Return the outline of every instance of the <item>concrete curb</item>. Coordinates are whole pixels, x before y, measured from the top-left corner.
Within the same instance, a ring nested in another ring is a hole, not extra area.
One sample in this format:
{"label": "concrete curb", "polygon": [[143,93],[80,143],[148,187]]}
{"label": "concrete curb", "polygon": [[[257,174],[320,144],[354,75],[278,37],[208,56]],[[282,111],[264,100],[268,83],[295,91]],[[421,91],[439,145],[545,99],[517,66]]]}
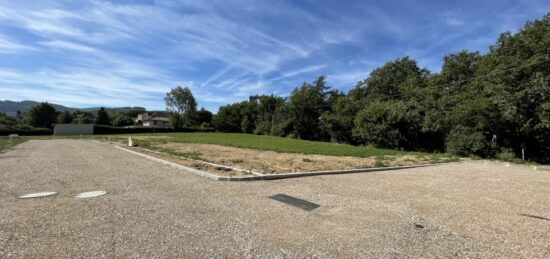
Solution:
{"label": "concrete curb", "polygon": [[249,174],[259,175],[263,175],[264,174],[254,172],[247,170],[239,168],[228,166],[226,165],[213,163],[200,160],[183,157],[181,157],[174,155],[161,152],[149,149],[143,148],[138,148],[149,152],[164,155],[186,160],[204,164],[211,166],[220,168],[229,169],[235,171],[243,172]]}
{"label": "concrete curb", "polygon": [[170,166],[175,168],[195,174],[201,176],[217,180],[219,176],[206,172],[188,167],[171,162],[151,156],[137,152],[118,146],[115,146],[115,148],[134,154],[145,158],[154,161]]}
{"label": "concrete curb", "polygon": [[339,174],[363,173],[383,171],[390,171],[395,170],[417,168],[439,165],[459,163],[460,162],[455,162],[431,164],[424,164],[407,166],[387,167],[373,168],[351,169],[344,170],[324,171],[302,172],[264,175],[242,176],[221,176],[181,165],[141,153],[130,150],[116,145],[115,148],[140,156],[150,160],[158,162],[184,171],[215,180],[222,181],[244,181],[267,180],[273,180],[300,177],[326,175]]}

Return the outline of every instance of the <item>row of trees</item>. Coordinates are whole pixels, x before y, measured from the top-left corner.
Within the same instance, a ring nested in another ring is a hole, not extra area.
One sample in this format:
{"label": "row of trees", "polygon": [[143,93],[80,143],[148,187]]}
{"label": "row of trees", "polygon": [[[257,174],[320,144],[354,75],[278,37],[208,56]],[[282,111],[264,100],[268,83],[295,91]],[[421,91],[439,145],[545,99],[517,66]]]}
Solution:
{"label": "row of trees", "polygon": [[3,124],[12,129],[50,128],[56,123],[93,124],[115,126],[120,127],[134,125],[135,123],[133,119],[140,113],[146,112],[144,109],[132,109],[122,112],[108,112],[105,108],[101,107],[98,111],[94,113],[87,111],[77,110],[73,112],[65,111],[58,111],[51,105],[46,102],[44,102],[30,108],[27,112],[23,113],[18,111],[15,117],[9,116],[5,114],[0,114],[0,123]]}
{"label": "row of trees", "polygon": [[220,107],[219,111],[212,121],[219,131],[264,134],[314,140],[322,140],[354,144],[366,144],[382,147],[409,150],[431,150],[448,151],[456,154],[488,157],[513,154],[519,156],[524,150],[528,159],[544,162],[550,162],[550,75],[550,13],[540,20],[529,22],[517,33],[503,33],[487,54],[482,55],[478,52],[463,51],[445,56],[441,71],[437,74],[418,66],[416,61],[409,57],[393,60],[372,71],[366,79],[360,81],[347,94],[330,88],[324,76],[294,89],[288,98],[269,95],[251,96],[248,100]]}
{"label": "row of trees", "polygon": [[[142,108],[136,108],[125,111],[109,111],[102,107],[97,112],[93,112],[78,110],[72,112],[68,111],[58,111],[46,101],[30,108],[24,114],[18,110],[16,116],[9,116],[4,113],[0,113],[0,124],[5,125],[10,129],[17,130],[22,130],[36,128],[52,128],[53,124],[58,123],[91,124],[113,126],[117,127],[132,126],[140,126],[135,120],[138,114],[147,112]],[[203,109],[197,110],[197,103],[189,88],[183,88],[178,86],[170,91],[165,98],[173,128],[177,129],[183,127],[188,127],[199,126],[206,129],[211,127],[213,115],[210,111]]]}
{"label": "row of trees", "polygon": [[55,122],[58,123],[67,123],[86,124],[90,124],[105,125],[118,127],[131,126],[136,124],[133,118],[136,118],[138,114],[146,112],[144,109],[131,109],[127,111],[121,112],[108,112],[105,108],[101,107],[95,114],[91,112],[82,111],[78,110],[74,112],[63,111],[57,115]]}

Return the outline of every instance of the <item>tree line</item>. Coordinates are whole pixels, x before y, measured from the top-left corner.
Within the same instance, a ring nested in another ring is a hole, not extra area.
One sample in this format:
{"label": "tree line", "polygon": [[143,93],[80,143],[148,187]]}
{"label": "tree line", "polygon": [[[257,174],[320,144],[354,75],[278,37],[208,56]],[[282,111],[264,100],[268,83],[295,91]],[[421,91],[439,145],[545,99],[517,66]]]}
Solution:
{"label": "tree line", "polygon": [[[118,111],[108,110],[103,107],[94,112],[80,110],[70,111],[57,111],[54,106],[46,102],[43,102],[32,107],[26,112],[17,111],[16,116],[10,116],[4,113],[0,113],[0,124],[4,125],[10,130],[52,129],[54,124],[92,124],[117,127],[136,126],[141,126],[136,119],[140,113],[167,113],[163,111],[152,111],[148,112],[142,108],[132,108],[125,111]],[[209,111],[203,108],[197,110],[197,103],[189,88],[184,88],[179,86],[168,92],[165,99],[172,128],[177,129],[184,127],[200,129],[211,129],[211,125],[213,114]]]}
{"label": "tree line", "polygon": [[0,124],[6,125],[9,129],[20,130],[27,130],[39,128],[52,128],[53,124],[59,123],[72,124],[93,124],[120,127],[136,125],[133,119],[139,115],[137,114],[147,112],[143,109],[131,109],[121,112],[111,112],[102,107],[96,112],[77,110],[72,112],[68,111],[57,111],[53,106],[46,102],[43,102],[32,107],[24,113],[20,111],[17,111],[16,116],[9,116],[4,113],[0,113]]}
{"label": "tree line", "polygon": [[444,56],[441,72],[434,73],[425,68],[420,68],[415,60],[409,57],[395,59],[372,71],[367,78],[358,82],[347,94],[327,86],[325,75],[311,82],[306,82],[292,91],[289,97],[266,95],[251,96],[248,100],[222,106],[212,120],[217,130],[225,132],[236,132],[271,135],[312,140],[319,140],[406,150],[445,151],[460,155],[474,155],[482,157],[520,157],[523,151],[527,159],[550,163],[550,13],[541,19],[527,22],[517,33],[503,32],[486,54],[465,50]]}

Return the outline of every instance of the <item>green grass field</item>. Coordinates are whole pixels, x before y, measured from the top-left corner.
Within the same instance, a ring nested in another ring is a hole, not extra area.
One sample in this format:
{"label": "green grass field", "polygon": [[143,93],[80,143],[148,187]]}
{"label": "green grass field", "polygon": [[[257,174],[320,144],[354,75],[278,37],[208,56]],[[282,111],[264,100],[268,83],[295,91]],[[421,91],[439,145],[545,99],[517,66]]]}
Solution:
{"label": "green grass field", "polygon": [[[415,152],[407,152],[363,146],[356,146],[324,142],[302,140],[286,138],[270,136],[246,134],[230,133],[161,133],[157,134],[114,135],[112,139],[121,137],[136,136],[168,137],[168,140],[164,140],[153,138],[146,140],[151,143],[165,141],[184,143],[194,143],[213,144],[243,148],[290,153],[317,154],[326,155],[363,157],[391,155],[405,155],[409,154],[420,155],[426,155],[439,157],[448,156],[447,154],[438,154]],[[108,136],[101,136],[102,139]]]}
{"label": "green grass field", "polygon": [[[10,146],[7,139],[0,138],[0,151],[1,151],[9,147]],[[13,146],[20,144],[26,141],[26,138],[17,138],[13,140],[12,145]]]}

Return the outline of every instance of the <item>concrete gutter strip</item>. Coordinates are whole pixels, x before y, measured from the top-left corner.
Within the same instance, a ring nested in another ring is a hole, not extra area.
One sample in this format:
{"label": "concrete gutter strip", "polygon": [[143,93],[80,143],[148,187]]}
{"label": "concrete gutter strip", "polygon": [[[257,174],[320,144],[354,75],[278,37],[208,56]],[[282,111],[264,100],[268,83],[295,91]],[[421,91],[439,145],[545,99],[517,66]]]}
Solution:
{"label": "concrete gutter strip", "polygon": [[200,160],[193,159],[185,157],[182,157],[157,151],[149,149],[138,147],[148,152],[156,153],[158,154],[171,156],[180,159],[201,163],[215,167],[216,167],[238,171],[250,174],[259,175],[265,175],[260,173],[259,173],[248,170],[243,169],[229,166],[226,165],[213,163]]}
{"label": "concrete gutter strip", "polygon": [[116,145],[115,148],[143,157],[147,159],[167,165],[201,176],[220,181],[243,181],[266,180],[272,180],[289,178],[311,176],[338,174],[363,173],[368,172],[387,171],[405,169],[424,167],[447,164],[459,163],[455,162],[432,164],[425,164],[405,166],[372,168],[350,169],[343,170],[323,171],[301,172],[263,175],[245,176],[221,176],[210,173],[192,168],[181,165],[168,161],[151,156],[124,148]]}
{"label": "concrete gutter strip", "polygon": [[314,176],[325,175],[344,174],[359,173],[363,173],[381,171],[387,171],[413,168],[424,167],[439,165],[444,163],[438,164],[426,164],[406,166],[391,167],[371,168],[351,169],[345,170],[323,171],[302,172],[294,173],[290,173],[274,174],[258,176],[237,176],[233,177],[227,176],[219,176],[217,180],[222,181],[240,181],[263,180],[271,180],[291,178],[299,177]]}
{"label": "concrete gutter strip", "polygon": [[154,161],[167,165],[171,166],[175,168],[189,172],[200,176],[207,177],[212,179],[217,180],[219,176],[206,172],[188,167],[171,162],[151,156],[137,152],[118,146],[115,146],[115,148],[134,154],[145,158]]}

